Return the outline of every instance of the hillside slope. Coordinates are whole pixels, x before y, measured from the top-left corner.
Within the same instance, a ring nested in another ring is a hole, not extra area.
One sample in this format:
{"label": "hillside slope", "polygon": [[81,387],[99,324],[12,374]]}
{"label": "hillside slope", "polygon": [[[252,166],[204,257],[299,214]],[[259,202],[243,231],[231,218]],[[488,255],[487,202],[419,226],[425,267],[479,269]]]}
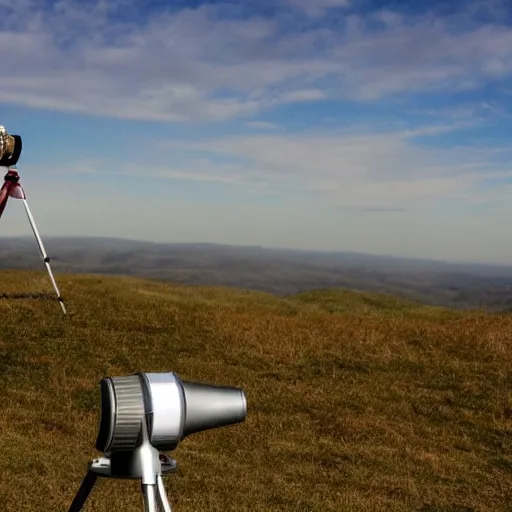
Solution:
{"label": "hillside slope", "polygon": [[[87,275],[57,276],[71,315],[64,318],[54,298],[16,298],[50,289],[44,273],[9,271],[0,273],[0,377],[2,390],[0,428],[3,449],[0,458],[0,510],[66,511],[85,473],[88,460],[99,455],[94,449],[99,409],[99,378],[141,371],[176,371],[181,378],[243,387],[248,395],[248,420],[240,425],[196,434],[183,441],[174,453],[179,465],[179,472],[165,479],[174,512],[225,511],[424,511],[509,511],[512,490],[512,316],[448,311],[375,295],[341,291],[313,292],[286,299],[263,293],[165,284],[137,279]],[[97,485],[84,512],[143,510],[138,481],[103,480]]]}
{"label": "hillside slope", "polygon": [[[169,244],[107,238],[69,237],[60,238],[47,237],[45,244],[56,272],[98,274],[136,277],[191,285],[212,286],[228,286],[272,293],[281,296],[318,289],[343,288],[375,293],[384,293],[408,297],[424,303],[464,309],[486,309],[490,311],[502,311],[512,308],[512,266],[478,265],[442,262],[356,253],[336,253],[208,244]],[[40,256],[34,237],[0,237],[0,269],[38,270],[42,269]]]}

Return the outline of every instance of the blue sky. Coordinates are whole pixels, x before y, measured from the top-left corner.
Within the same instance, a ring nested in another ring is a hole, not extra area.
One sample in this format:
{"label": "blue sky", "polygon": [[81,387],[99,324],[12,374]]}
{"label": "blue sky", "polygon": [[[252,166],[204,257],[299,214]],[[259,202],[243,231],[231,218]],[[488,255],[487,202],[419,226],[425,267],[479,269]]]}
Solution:
{"label": "blue sky", "polygon": [[[18,168],[42,235],[73,235],[118,236],[158,241],[200,241],[328,250],[349,250],[453,260],[512,263],[512,233],[508,234],[512,208],[512,3],[500,0],[439,2],[346,0],[150,1],[66,1],[0,0],[0,40],[3,51],[0,80],[0,123],[24,138],[24,150]],[[11,202],[2,219],[0,235],[31,234],[20,204]]]}

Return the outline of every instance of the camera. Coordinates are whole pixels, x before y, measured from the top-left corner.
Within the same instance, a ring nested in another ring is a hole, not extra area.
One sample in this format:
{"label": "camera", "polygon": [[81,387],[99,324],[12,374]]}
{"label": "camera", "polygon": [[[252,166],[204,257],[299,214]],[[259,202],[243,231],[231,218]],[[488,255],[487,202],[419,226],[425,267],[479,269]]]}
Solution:
{"label": "camera", "polygon": [[18,135],[12,135],[8,134],[4,126],[0,126],[0,166],[8,167],[16,165],[22,150],[22,138]]}

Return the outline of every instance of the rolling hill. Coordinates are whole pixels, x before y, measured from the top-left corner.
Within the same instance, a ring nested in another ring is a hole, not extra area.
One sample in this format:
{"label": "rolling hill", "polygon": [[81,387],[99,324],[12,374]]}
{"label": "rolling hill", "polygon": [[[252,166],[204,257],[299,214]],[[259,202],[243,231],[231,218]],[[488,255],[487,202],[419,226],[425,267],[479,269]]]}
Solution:
{"label": "rolling hill", "polygon": [[[320,252],[209,244],[167,244],[111,238],[77,237],[44,238],[56,272],[77,273],[99,273],[107,275],[124,275],[193,285],[224,286],[267,292],[281,296],[292,295],[310,290],[342,287],[367,292],[392,294],[426,303],[463,309],[482,308],[489,310],[507,310],[512,308],[512,267],[461,263],[454,263],[345,252]],[[0,269],[40,270],[42,266],[35,239],[28,237],[1,238],[0,239]]]}
{"label": "rolling hill", "polygon": [[[95,275],[59,275],[59,281],[71,315],[64,318],[55,300],[43,297],[49,286],[44,272],[2,271],[0,276],[0,356],[1,402],[0,510],[66,511],[84,476],[88,460],[99,455],[94,449],[99,411],[99,378],[141,371],[174,371],[184,379],[244,387],[248,401],[248,420],[243,424],[196,434],[184,440],[173,454],[179,462],[179,472],[166,478],[166,487],[175,512],[223,511],[271,512],[414,511],[431,512],[466,511],[493,512],[510,510],[512,488],[512,316],[502,313],[465,312],[426,306],[394,297],[343,290],[311,291],[289,297],[220,287],[194,287],[133,278]],[[143,510],[139,482],[101,479],[84,511],[133,512]]]}

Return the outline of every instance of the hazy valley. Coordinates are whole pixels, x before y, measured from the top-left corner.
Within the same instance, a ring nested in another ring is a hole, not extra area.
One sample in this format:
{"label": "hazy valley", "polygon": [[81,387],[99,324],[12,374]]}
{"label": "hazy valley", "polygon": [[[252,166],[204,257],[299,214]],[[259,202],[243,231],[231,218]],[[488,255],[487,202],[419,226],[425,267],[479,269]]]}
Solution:
{"label": "hazy valley", "polygon": [[[484,308],[490,310],[506,310],[512,307],[512,267],[484,265],[460,264],[353,253],[328,253],[205,244],[165,244],[106,238],[45,238],[45,244],[55,272],[80,273],[94,273],[133,276],[193,285],[218,285],[264,291],[283,296],[310,290],[342,287],[362,291],[389,293],[426,303],[461,308]],[[0,269],[42,269],[43,265],[34,238],[0,238]]]}

